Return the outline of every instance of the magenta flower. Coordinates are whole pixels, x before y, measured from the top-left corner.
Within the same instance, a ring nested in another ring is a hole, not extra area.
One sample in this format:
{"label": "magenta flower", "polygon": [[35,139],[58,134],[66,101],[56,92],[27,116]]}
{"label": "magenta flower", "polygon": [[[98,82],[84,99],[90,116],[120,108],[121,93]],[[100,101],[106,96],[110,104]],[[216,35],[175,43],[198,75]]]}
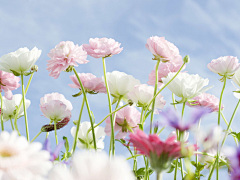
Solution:
{"label": "magenta flower", "polygon": [[147,42],[146,47],[154,56],[155,57],[154,60],[160,60],[163,62],[170,62],[181,63],[182,59],[181,55],[179,53],[179,49],[173,44],[166,40],[165,39],[164,37],[153,36],[153,37],[148,38]]}
{"label": "magenta flower", "polygon": [[48,62],[47,67],[48,65],[47,69],[50,73],[49,75],[57,79],[62,71],[66,70],[69,66],[78,66],[77,62],[78,63],[81,64],[85,64],[89,62],[90,61],[86,60],[87,56],[87,52],[85,50],[84,51],[82,46],[74,45],[74,43],[70,41],[66,41],[66,42],[63,41],[56,45],[54,49],[51,49],[50,53],[48,53],[48,55],[51,59],[46,62]]}
{"label": "magenta flower", "polygon": [[223,56],[225,57],[220,57],[216,59],[213,59],[207,66],[210,70],[211,71],[215,73],[220,75],[221,76],[226,76],[228,78],[232,78],[233,74],[234,76],[235,71],[237,71],[240,66],[240,63],[239,65],[237,57],[229,56]]}
{"label": "magenta flower", "polygon": [[0,71],[0,91],[1,93],[3,89],[5,91],[5,95],[6,99],[11,100],[13,95],[11,91],[16,89],[21,86],[20,85],[19,83],[20,79],[21,78],[17,77],[11,73],[6,72],[2,71]]}
{"label": "magenta flower", "polygon": [[[177,72],[181,67],[183,63],[181,60],[181,63],[172,63],[166,62],[168,63],[162,63],[162,61],[159,65],[158,70],[158,87],[160,88],[163,83],[161,78],[167,77],[170,72]],[[150,74],[149,75],[149,81],[147,83],[150,85],[155,85],[155,70],[152,70]],[[156,67],[153,68],[156,69]],[[185,68],[184,66],[183,69]]]}
{"label": "magenta flower", "polygon": [[83,44],[84,51],[85,50],[86,50],[88,55],[92,56],[92,57],[96,58],[105,57],[103,58],[109,57],[113,55],[118,54],[124,49],[122,48],[120,48],[121,43],[117,42],[113,39],[109,38],[94,38],[96,39],[90,38],[89,40],[89,44]]}
{"label": "magenta flower", "polygon": [[[121,139],[126,137],[128,132],[134,132],[139,129],[138,125],[140,122],[140,118],[141,114],[136,108],[131,106],[127,106],[122,109],[118,111],[117,110],[116,117],[114,131],[119,133],[114,137],[117,139]],[[111,123],[110,118],[109,116],[106,120],[106,122],[105,133],[109,136],[111,136]]]}
{"label": "magenta flower", "polygon": [[[98,78],[94,75],[90,73],[78,73],[78,75],[81,81],[86,92],[93,94],[96,93],[107,93],[105,85],[101,78]],[[81,89],[79,82],[76,76],[77,75],[71,75],[70,78],[74,84],[69,84],[70,87],[75,88]]]}
{"label": "magenta flower", "polygon": [[[200,107],[198,106],[203,107],[210,108],[212,112],[217,112],[219,109],[219,99],[215,96],[208,93],[203,93],[191,99],[195,100],[197,101],[191,102],[193,103],[190,103],[194,105],[190,105],[188,101],[186,104],[187,105],[191,107]],[[225,108],[224,107],[223,103],[221,106],[221,109]]]}

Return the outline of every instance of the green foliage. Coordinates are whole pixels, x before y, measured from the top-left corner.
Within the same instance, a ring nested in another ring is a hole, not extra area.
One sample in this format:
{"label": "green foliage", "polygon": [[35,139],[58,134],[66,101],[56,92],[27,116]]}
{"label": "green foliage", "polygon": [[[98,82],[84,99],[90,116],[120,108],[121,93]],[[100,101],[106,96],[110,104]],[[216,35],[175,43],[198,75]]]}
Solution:
{"label": "green foliage", "polygon": [[[141,167],[143,168],[139,168],[135,173],[136,178],[137,176],[137,180],[143,180],[145,175],[146,170],[145,167]],[[149,166],[148,170],[148,174],[149,176],[154,172],[153,169],[152,170]]]}

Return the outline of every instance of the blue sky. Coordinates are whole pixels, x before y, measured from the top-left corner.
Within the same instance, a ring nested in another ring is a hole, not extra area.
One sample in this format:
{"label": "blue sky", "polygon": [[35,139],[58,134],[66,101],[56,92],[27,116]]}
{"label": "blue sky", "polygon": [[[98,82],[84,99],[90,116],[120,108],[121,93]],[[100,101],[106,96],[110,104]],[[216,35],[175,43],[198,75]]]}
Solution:
{"label": "blue sky", "polygon": [[[69,77],[72,73],[61,73],[60,77],[56,79],[49,77],[46,69],[48,57],[47,53],[61,41],[72,41],[76,44],[83,44],[88,43],[89,38],[102,37],[112,38],[121,43],[124,49],[120,54],[106,59],[108,73],[114,70],[122,71],[132,75],[146,85],[148,79],[148,75],[154,67],[155,62],[151,60],[152,56],[150,52],[145,48],[145,44],[148,38],[152,36],[163,36],[178,47],[182,56],[189,55],[191,60],[186,69],[190,74],[197,74],[210,80],[209,85],[215,85],[208,92],[219,97],[222,83],[217,80],[221,78],[207,69],[207,64],[213,59],[223,56],[230,55],[240,57],[240,25],[239,21],[240,17],[240,2],[231,0],[227,1],[210,0],[206,1],[177,0],[169,1],[164,0],[160,1],[149,0],[149,1],[106,0],[72,1],[55,0],[47,1],[46,0],[36,1],[31,0],[21,1],[14,0],[1,2],[0,13],[0,56],[16,50],[21,47],[27,47],[31,49],[35,46],[42,50],[42,54],[36,64],[39,66],[39,71],[35,74],[26,97],[31,100],[31,105],[28,110],[28,115],[30,131],[30,137],[33,138],[39,131],[42,125],[46,124],[50,121],[43,117],[39,108],[40,98],[48,93],[57,92],[64,94],[67,99],[73,103],[72,120],[77,120],[82,97],[74,98],[70,95],[77,93],[76,89],[72,89],[67,85],[71,83]],[[108,112],[107,101],[107,96],[99,94],[93,96],[89,95],[89,100],[91,108],[95,115],[97,122],[104,118]],[[224,113],[228,120],[229,120],[238,100],[233,96],[232,91],[236,89],[231,85],[231,80],[228,80],[223,100],[225,106]],[[77,67],[77,72],[90,72],[99,77],[103,75],[101,59],[95,59],[89,56],[87,60],[91,60],[88,64]],[[212,114],[204,119],[202,126],[204,127],[217,122],[217,114]],[[70,144],[72,144],[70,130],[72,126],[72,121],[68,126],[58,132],[60,138],[64,135],[69,137]],[[235,131],[240,132],[239,121],[240,116],[238,111],[232,126]],[[171,93],[166,89],[163,93],[168,107],[171,100]],[[119,154],[123,151],[123,156],[128,156],[128,152],[118,143],[116,152]],[[24,118],[20,118],[18,122],[20,131],[24,134]],[[82,121],[88,120],[87,112],[85,108]],[[222,176],[227,177],[226,169],[220,172]],[[232,139],[228,138],[228,145],[234,145]],[[10,130],[10,123],[5,123],[6,129]],[[44,134],[36,140],[43,142]],[[164,178],[169,178],[173,176],[164,173]],[[13,91],[13,93],[21,93],[20,89]],[[167,132],[162,135],[163,140],[167,135]],[[54,145],[53,133],[50,136]],[[108,147],[108,138],[106,138],[106,147]],[[187,108],[186,113],[190,112],[191,108]]]}

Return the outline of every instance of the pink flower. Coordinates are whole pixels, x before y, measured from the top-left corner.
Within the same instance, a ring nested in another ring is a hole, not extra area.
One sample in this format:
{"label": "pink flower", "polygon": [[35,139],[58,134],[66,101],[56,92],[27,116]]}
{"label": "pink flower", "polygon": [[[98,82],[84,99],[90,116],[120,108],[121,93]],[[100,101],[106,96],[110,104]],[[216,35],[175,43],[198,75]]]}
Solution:
{"label": "pink flower", "polygon": [[237,71],[240,66],[240,63],[239,65],[237,57],[229,56],[223,56],[225,57],[220,57],[216,59],[213,59],[207,66],[210,70],[211,71],[215,73],[220,75],[221,76],[225,76],[231,79],[234,74],[236,70]]}
{"label": "pink flower", "polygon": [[[136,108],[131,106],[128,106],[116,112],[116,118],[114,130],[116,132],[118,131],[117,135],[114,137],[117,139],[121,139],[126,137],[128,132],[134,131],[135,132],[138,128],[139,130],[138,125],[140,122],[140,118],[141,114]],[[105,133],[109,136],[111,136],[111,123],[110,118],[109,116],[106,120],[106,122]]]}
{"label": "pink flower", "polygon": [[71,102],[65,99],[65,97],[61,94],[57,93],[53,93],[51,94],[47,94],[43,97],[41,98],[40,103],[40,110],[42,111],[43,115],[51,120],[56,121],[60,121],[66,117],[71,118],[71,111],[73,107],[72,106]]}
{"label": "pink flower", "polygon": [[48,55],[51,59],[52,60],[48,60],[47,69],[50,73],[49,75],[55,78],[56,79],[59,77],[60,73],[60,72],[65,70],[70,66],[78,66],[77,62],[78,63],[81,64],[85,64],[89,62],[90,61],[86,60],[87,56],[87,52],[85,50],[84,51],[82,46],[74,45],[74,43],[70,41],[66,41],[66,42],[63,41],[56,45],[54,49],[51,49],[50,53],[48,53]]}
{"label": "pink flower", "polygon": [[122,48],[120,48],[121,43],[116,42],[114,39],[109,38],[94,38],[96,39],[90,38],[89,40],[89,44],[83,44],[83,48],[87,51],[87,54],[95,58],[105,57],[103,58],[109,57],[113,55],[118,54],[124,49]]}
{"label": "pink flower", "polygon": [[[203,107],[210,108],[212,112],[216,112],[219,111],[219,99],[213,95],[212,95],[208,93],[203,93],[191,99],[196,100],[196,101],[191,104],[195,104],[193,105],[191,105],[187,102],[186,104],[191,107],[199,107],[199,106]],[[224,107],[223,103],[221,106],[221,109],[225,108]]]}
{"label": "pink flower", "polygon": [[[90,73],[78,73],[78,75],[81,81],[86,92],[93,93],[107,93],[105,85],[101,78],[98,78],[94,75]],[[70,78],[74,84],[69,84],[70,87],[75,88],[81,89],[79,82],[76,76],[77,75],[71,75]]]}
{"label": "pink flower", "polygon": [[143,131],[139,130],[138,129],[136,133],[132,133],[128,136],[130,137],[129,142],[136,148],[139,153],[147,156],[150,160],[151,167],[156,171],[159,172],[166,171],[171,167],[171,163],[175,158],[179,158],[181,155],[181,143],[179,142],[175,142],[177,136],[173,136],[169,137],[166,141],[159,140],[161,139],[155,134],[150,134],[148,137]]}
{"label": "pink flower", "polygon": [[177,47],[173,44],[169,42],[163,37],[154,36],[149,38],[148,38],[147,42],[146,47],[154,56],[155,57],[154,60],[160,60],[163,62],[168,62],[168,61],[177,63],[181,63],[182,59],[181,54],[180,56],[179,51]]}
{"label": "pink flower", "polygon": [[[161,78],[167,77],[170,72],[177,72],[181,67],[183,63],[184,62],[179,63],[175,64],[177,63],[172,63],[166,62],[168,63],[162,63],[162,61],[159,65],[158,70],[158,83],[159,81],[158,85],[159,89],[163,84],[163,83]],[[156,65],[149,75],[149,79],[148,84],[151,85],[155,85],[155,73]],[[184,66],[183,69],[185,68]]]}
{"label": "pink flower", "polygon": [[0,71],[0,91],[1,93],[3,89],[5,92],[5,97],[9,100],[11,100],[13,95],[11,91],[16,89],[21,86],[20,85],[19,83],[20,79],[21,78],[17,77],[11,73],[3,72],[5,71]]}

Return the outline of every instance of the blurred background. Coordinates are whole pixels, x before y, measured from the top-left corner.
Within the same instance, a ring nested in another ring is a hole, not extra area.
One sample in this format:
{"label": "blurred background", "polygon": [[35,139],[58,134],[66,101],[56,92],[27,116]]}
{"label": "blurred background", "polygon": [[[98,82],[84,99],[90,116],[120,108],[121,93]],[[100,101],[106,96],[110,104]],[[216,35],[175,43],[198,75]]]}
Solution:
{"label": "blurred background", "polygon": [[[228,55],[240,57],[240,1],[223,1],[219,0],[197,1],[186,0],[180,1],[174,0],[170,1],[164,0],[158,1],[118,0],[91,0],[87,1],[53,0],[49,1],[45,0],[37,1],[31,0],[21,1],[14,0],[10,1],[1,1],[0,12],[0,56],[16,50],[21,47],[27,47],[31,49],[35,46],[43,51],[37,63],[39,71],[35,73],[26,98],[31,100],[31,104],[28,110],[28,116],[31,140],[39,132],[41,127],[49,122],[48,118],[43,117],[39,107],[40,100],[46,93],[59,92],[73,103],[72,119],[66,127],[58,131],[58,137],[67,136],[72,147],[73,139],[69,131],[73,125],[72,121],[78,119],[79,112],[82,100],[82,96],[75,98],[71,95],[78,93],[78,89],[72,89],[67,85],[72,83],[69,77],[72,73],[62,72],[58,80],[51,77],[46,69],[49,58],[47,54],[61,41],[72,41],[76,44],[87,44],[89,38],[102,37],[112,38],[121,43],[124,50],[119,54],[106,59],[107,72],[111,72],[115,70],[121,71],[132,75],[144,84],[148,82],[148,75],[153,69],[156,62],[152,60],[152,55],[145,47],[147,39],[152,36],[163,36],[178,47],[182,56],[189,55],[191,61],[184,70],[191,74],[199,74],[202,78],[209,78],[209,86],[215,86],[207,92],[219,97],[223,83],[219,81],[220,76],[209,71],[207,65],[213,59]],[[89,103],[97,122],[103,119],[108,113],[107,95],[103,94],[88,95]],[[223,112],[229,121],[238,100],[232,95],[235,88],[228,79],[222,102],[226,107]],[[88,56],[89,63],[77,67],[77,72],[90,72],[99,77],[103,76],[102,60]],[[217,114],[212,114],[202,120],[202,129],[217,123]],[[240,113],[238,111],[231,127],[235,132],[240,132]],[[117,146],[116,153],[125,157],[131,156],[124,146],[116,142]],[[167,103],[165,108],[170,106],[171,100],[171,92],[166,88],[162,93]],[[24,136],[25,132],[23,116],[18,122],[19,129]],[[220,170],[221,179],[228,179],[227,169]],[[89,121],[86,107],[82,117],[82,121]],[[168,129],[160,135],[162,139],[166,138],[172,129]],[[49,133],[53,149],[55,146],[54,133]],[[229,137],[226,144],[230,146],[234,146],[233,138]],[[172,179],[174,174],[164,174],[162,179]],[[109,143],[109,138],[105,137],[105,150],[108,151]],[[44,142],[45,134],[41,134],[36,141]],[[5,125],[6,130],[12,131],[9,120]],[[143,159],[138,157],[139,167],[144,166]],[[192,109],[187,106],[186,111],[186,117]],[[14,94],[21,93],[21,89],[13,91]],[[177,105],[178,110],[181,110],[181,105]],[[222,127],[227,128],[221,120]],[[202,173],[207,176],[207,170]],[[26,84],[29,77],[25,77]],[[194,143],[193,136],[190,141]],[[159,116],[155,116],[156,121]],[[154,179],[155,175],[150,178]]]}

